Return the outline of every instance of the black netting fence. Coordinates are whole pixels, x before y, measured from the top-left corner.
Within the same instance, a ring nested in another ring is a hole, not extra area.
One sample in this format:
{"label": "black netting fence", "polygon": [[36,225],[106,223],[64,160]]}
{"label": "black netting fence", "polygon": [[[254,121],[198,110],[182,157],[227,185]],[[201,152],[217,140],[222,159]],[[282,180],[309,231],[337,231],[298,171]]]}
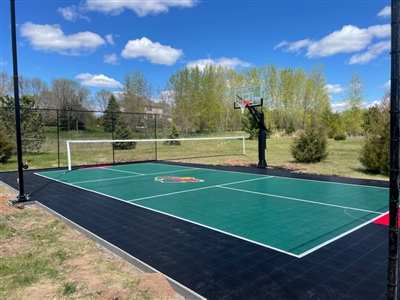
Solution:
{"label": "black netting fence", "polygon": [[[46,109],[21,109],[21,133],[23,153],[23,159],[29,162],[31,168],[45,168],[64,167],[68,166],[66,140],[115,140],[138,139],[158,139],[168,137],[172,131],[172,121],[170,117],[155,114],[133,113],[126,112],[108,113],[101,111]],[[104,163],[112,163],[127,160],[123,153],[132,148],[128,143],[116,144],[106,143],[102,146],[96,145],[82,146],[82,163],[90,162],[95,153],[100,156],[99,161],[104,160]],[[3,138],[8,139],[10,143],[15,143],[15,110],[11,109],[0,107],[0,132]],[[147,160],[153,159],[156,153],[142,159]],[[131,161],[136,161],[132,155],[127,158]],[[6,163],[13,163],[12,158]],[[136,156],[140,159],[140,155]]]}

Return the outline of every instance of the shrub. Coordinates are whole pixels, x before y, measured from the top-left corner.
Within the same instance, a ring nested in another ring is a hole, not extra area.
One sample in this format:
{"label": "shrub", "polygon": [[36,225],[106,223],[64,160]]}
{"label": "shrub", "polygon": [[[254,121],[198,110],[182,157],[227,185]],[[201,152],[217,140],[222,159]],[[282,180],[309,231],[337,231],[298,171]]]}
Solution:
{"label": "shrub", "polygon": [[[172,127],[172,131],[171,134],[167,137],[170,139],[175,139],[179,138],[179,134],[175,127],[175,126]],[[171,145],[174,146],[178,146],[180,145],[180,141],[165,141],[164,140],[163,145],[167,145],[167,146]]]}
{"label": "shrub", "polygon": [[300,133],[298,137],[294,138],[291,147],[291,153],[293,157],[297,162],[312,163],[320,162],[328,157],[327,147],[328,141],[325,133],[315,126],[309,126],[304,132]]}
{"label": "shrub", "polygon": [[384,96],[379,106],[368,111],[368,118],[365,118],[364,126],[365,141],[360,153],[359,160],[362,165],[370,172],[388,175],[390,171],[390,98],[390,94],[388,91]]}
{"label": "shrub", "polygon": [[295,133],[296,131],[295,125],[294,124],[292,119],[285,131],[286,135],[291,135]]}
{"label": "shrub", "polygon": [[[120,121],[119,119],[115,129],[115,139],[119,140],[132,139],[133,135],[131,130],[126,122],[121,119]],[[124,150],[135,149],[136,147],[136,142],[115,142],[114,145],[114,149],[119,150]]]}
{"label": "shrub", "polygon": [[390,142],[389,135],[381,135],[383,136],[375,135],[368,135],[362,148],[360,153],[359,160],[364,167],[373,173],[380,174],[388,175],[390,170]]}
{"label": "shrub", "polygon": [[336,140],[337,141],[342,140],[346,140],[347,136],[346,133],[341,132],[343,133],[338,133],[333,137],[335,141]]}
{"label": "shrub", "polygon": [[8,160],[11,156],[15,150],[15,146],[14,144],[7,136],[4,132],[5,131],[0,130],[0,163],[4,163],[8,161]]}

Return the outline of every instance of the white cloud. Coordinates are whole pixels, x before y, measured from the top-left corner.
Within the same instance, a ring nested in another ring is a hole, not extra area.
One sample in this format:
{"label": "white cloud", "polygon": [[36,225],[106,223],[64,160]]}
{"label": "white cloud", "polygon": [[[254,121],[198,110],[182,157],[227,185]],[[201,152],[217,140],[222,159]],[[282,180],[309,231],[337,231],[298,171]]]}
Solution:
{"label": "white cloud", "polygon": [[327,84],[325,87],[325,88],[327,92],[327,93],[332,94],[337,94],[342,92],[347,88],[340,86],[342,85],[336,84]]}
{"label": "white cloud", "polygon": [[167,90],[160,92],[160,93],[158,97],[160,98],[157,100],[161,101],[164,101],[171,104],[174,101],[175,97],[175,92],[172,90]]}
{"label": "white cloud", "polygon": [[189,61],[186,66],[189,68],[192,68],[197,66],[200,70],[204,70],[205,67],[211,65],[219,66],[224,67],[230,69],[234,69],[238,67],[247,67],[251,66],[251,64],[247,62],[242,61],[237,58],[229,58],[221,57],[223,58],[215,59],[202,59],[193,61]]}
{"label": "white cloud", "polygon": [[391,87],[391,80],[389,80],[380,86],[378,87],[388,89]]}
{"label": "white cloud", "polygon": [[106,40],[108,44],[115,45],[113,38],[113,35],[111,34],[109,34],[105,36]]}
{"label": "white cloud", "polygon": [[58,8],[57,12],[61,14],[61,15],[65,20],[73,22],[77,20],[78,19],[84,19],[88,21],[90,21],[90,19],[79,12],[77,7],[74,5],[73,5],[66,7],[62,8]]}
{"label": "white cloud", "polygon": [[0,60],[0,64],[1,66],[6,65],[9,63],[1,58]]}
{"label": "white cloud", "polygon": [[338,102],[336,103],[331,103],[331,106],[332,110],[338,112],[344,110],[346,106],[346,103],[344,102]]}
{"label": "white cloud", "polygon": [[[319,40],[304,39],[293,42],[284,41],[276,45],[274,49],[280,48],[285,52],[296,52],[298,53],[305,49],[306,53],[305,56],[309,58],[327,57],[342,53],[349,53],[362,51],[369,46],[374,38],[385,38],[390,37],[391,29],[389,24],[372,26],[366,28],[361,28],[351,25],[344,26],[339,30],[333,32]],[[374,54],[371,56],[365,55],[363,59],[359,58],[360,63],[365,63],[368,58],[372,59],[381,53],[386,49],[386,42],[381,43],[377,43],[375,48],[372,45],[368,52]],[[358,60],[357,57],[352,60],[354,64]]]}
{"label": "white cloud", "polygon": [[104,63],[115,65],[119,64],[118,63],[118,56],[114,53],[109,55],[104,55]]}
{"label": "white cloud", "polygon": [[312,41],[308,39],[303,39],[305,40],[300,40],[296,42],[293,42],[291,43],[287,41],[283,41],[274,47],[274,49],[284,47],[284,51],[287,52],[298,52],[304,48],[308,47],[311,43],[313,43]]}
{"label": "white cloud", "polygon": [[55,52],[66,55],[80,55],[89,52],[93,52],[99,47],[105,44],[105,40],[95,33],[85,31],[87,32],[81,32],[69,35],[65,35],[63,31],[61,30],[59,25],[40,25],[27,22],[20,26],[21,36],[27,39],[31,45],[35,50],[42,51]]}
{"label": "white cloud", "polygon": [[391,6],[387,6],[385,7],[378,13],[378,17],[387,18],[389,18],[391,15]]}
{"label": "white cloud", "polygon": [[364,103],[364,105],[366,108],[370,108],[376,106],[378,107],[381,103],[381,101],[379,100],[375,100],[375,101],[370,102],[372,103]]}
{"label": "white cloud", "polygon": [[163,45],[157,42],[153,42],[145,37],[140,38],[142,39],[131,40],[126,44],[121,54],[126,59],[143,57],[147,59],[151,62],[155,64],[160,64],[169,66],[174,64],[179,58],[183,56],[183,52],[179,49],[175,49],[169,46]]}
{"label": "white cloud", "polygon": [[117,15],[121,14],[125,10],[130,10],[134,12],[139,16],[142,17],[150,14],[155,15],[168,12],[170,7],[171,8],[175,7],[180,8],[190,8],[196,6],[199,0],[182,0],[176,1],[166,0],[124,1],[114,1],[92,0],[86,0],[84,4],[87,10],[96,11],[112,15]]}
{"label": "white cloud", "polygon": [[378,43],[377,43],[368,47],[366,52],[358,54],[353,55],[349,60],[349,64],[365,64],[372,60],[378,56],[382,53],[386,51],[390,51],[391,47],[391,42],[389,41],[383,41]]}
{"label": "white cloud", "polygon": [[98,75],[94,75],[89,73],[83,73],[78,75],[77,74],[76,78],[82,80],[82,84],[86,86],[98,87],[107,88],[119,88],[123,85],[119,82],[102,74]]}

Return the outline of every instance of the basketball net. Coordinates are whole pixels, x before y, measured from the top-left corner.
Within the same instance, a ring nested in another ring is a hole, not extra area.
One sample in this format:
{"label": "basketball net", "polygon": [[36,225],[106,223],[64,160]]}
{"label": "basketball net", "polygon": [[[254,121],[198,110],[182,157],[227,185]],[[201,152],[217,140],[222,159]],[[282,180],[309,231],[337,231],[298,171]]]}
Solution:
{"label": "basketball net", "polygon": [[250,105],[250,101],[246,100],[240,100],[236,102],[239,107],[240,107],[242,114],[244,114],[244,111],[245,107],[249,106]]}

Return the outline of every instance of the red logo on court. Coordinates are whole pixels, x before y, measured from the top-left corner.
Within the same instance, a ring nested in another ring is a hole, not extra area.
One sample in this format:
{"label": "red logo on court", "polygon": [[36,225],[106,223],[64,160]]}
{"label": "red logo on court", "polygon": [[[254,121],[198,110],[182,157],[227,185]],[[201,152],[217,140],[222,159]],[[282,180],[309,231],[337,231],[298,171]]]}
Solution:
{"label": "red logo on court", "polygon": [[192,177],[183,177],[165,176],[161,176],[159,177],[155,177],[155,181],[158,181],[162,183],[166,182],[167,183],[179,183],[196,182],[204,182],[204,180],[199,179]]}

